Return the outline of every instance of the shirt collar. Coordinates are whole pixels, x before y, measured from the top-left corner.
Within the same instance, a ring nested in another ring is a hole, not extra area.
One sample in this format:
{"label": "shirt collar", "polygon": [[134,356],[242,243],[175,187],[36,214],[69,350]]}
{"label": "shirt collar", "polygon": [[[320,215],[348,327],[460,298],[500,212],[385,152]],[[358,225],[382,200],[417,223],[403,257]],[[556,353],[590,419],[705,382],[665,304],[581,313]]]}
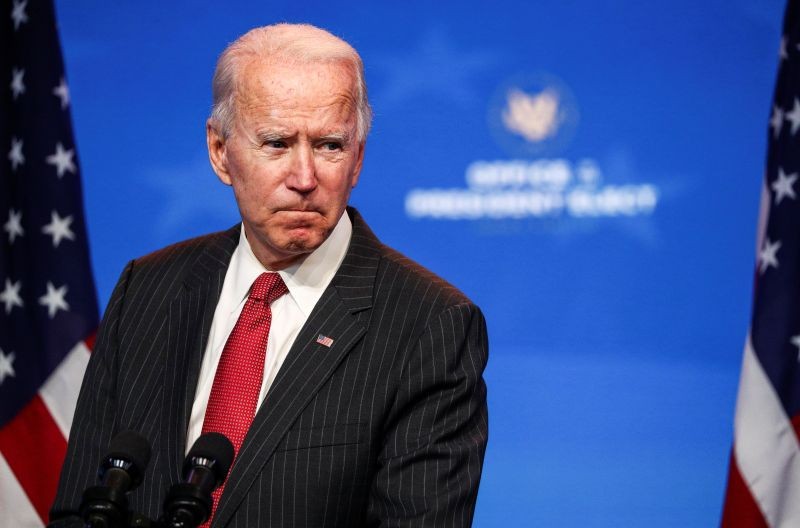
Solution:
{"label": "shirt collar", "polygon": [[[278,272],[288,288],[289,293],[307,318],[327,287],[344,259],[352,233],[352,224],[347,213],[345,211],[334,229],[321,246],[296,263]],[[239,303],[246,297],[252,284],[259,275],[267,270],[257,259],[245,234],[244,224],[242,224],[239,243],[235,251],[238,255],[233,261],[235,267],[233,275],[233,294]]]}

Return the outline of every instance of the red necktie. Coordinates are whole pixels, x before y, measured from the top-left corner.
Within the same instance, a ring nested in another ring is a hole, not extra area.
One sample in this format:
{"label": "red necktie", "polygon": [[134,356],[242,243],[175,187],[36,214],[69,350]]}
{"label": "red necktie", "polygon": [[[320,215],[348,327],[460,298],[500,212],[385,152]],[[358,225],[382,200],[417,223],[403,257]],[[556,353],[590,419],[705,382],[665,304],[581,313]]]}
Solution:
{"label": "red necktie", "polygon": [[[269,304],[289,291],[278,273],[262,273],[252,285],[249,296],[223,350],[214,379],[201,432],[218,432],[224,434],[232,443],[237,455],[254,417],[262,384],[268,337],[272,315]],[[201,526],[208,527],[214,515],[225,484],[214,490],[211,518]]]}

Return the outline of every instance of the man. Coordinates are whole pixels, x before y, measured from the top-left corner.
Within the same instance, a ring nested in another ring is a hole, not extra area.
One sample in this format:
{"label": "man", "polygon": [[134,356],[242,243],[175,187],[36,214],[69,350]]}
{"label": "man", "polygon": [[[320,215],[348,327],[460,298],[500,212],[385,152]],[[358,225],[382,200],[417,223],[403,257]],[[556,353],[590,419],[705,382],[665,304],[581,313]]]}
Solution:
{"label": "man", "polygon": [[486,394],[482,374],[487,358],[486,324],[479,310],[460,291],[378,241],[355,209],[346,207],[350,193],[358,181],[370,119],[361,59],[347,43],[314,26],[281,24],[252,30],[231,45],[220,57],[213,80],[214,109],[206,127],[211,164],[222,183],[232,186],[242,218],[241,226],[169,247],[129,263],[112,294],[82,388],[52,518],[62,524],[74,522],[83,489],[95,483],[97,463],[115,434],[128,428],[139,432],[153,445],[153,455],[141,486],[130,495],[130,509],[156,519],[167,489],[179,479],[183,455],[202,432],[219,431],[230,437],[238,454],[222,492],[216,495],[212,526],[420,526],[453,527],[471,525],[487,436]]}

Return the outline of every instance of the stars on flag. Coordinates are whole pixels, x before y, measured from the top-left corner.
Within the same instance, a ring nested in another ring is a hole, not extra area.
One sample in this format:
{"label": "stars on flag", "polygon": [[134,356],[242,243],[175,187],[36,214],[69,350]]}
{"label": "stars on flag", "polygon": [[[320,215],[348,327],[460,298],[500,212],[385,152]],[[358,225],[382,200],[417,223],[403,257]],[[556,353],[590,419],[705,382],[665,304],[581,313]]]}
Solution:
{"label": "stars on flag", "polygon": [[786,114],[785,119],[791,123],[791,134],[795,135],[797,131],[800,126],[800,101],[795,97],[792,110]]}
{"label": "stars on flag", "polygon": [[68,108],[70,101],[70,97],[68,85],[66,84],[65,79],[61,77],[59,85],[54,88],[52,93],[60,99],[61,105],[62,110]]}
{"label": "stars on flag", "polygon": [[51,222],[42,228],[42,233],[52,236],[53,247],[56,249],[64,238],[71,240],[75,240],[75,236],[70,227],[73,221],[73,217],[69,215],[65,217],[60,217],[57,211],[53,210],[51,213]]}
{"label": "stars on flag", "polygon": [[15,356],[13,352],[10,352],[7,356],[4,352],[0,347],[0,384],[1,386],[7,376],[15,377],[15,372],[13,367],[13,363],[15,359]]}
{"label": "stars on flag", "polygon": [[19,29],[20,25],[28,21],[28,17],[25,11],[29,0],[14,0],[12,8],[12,11],[10,16],[14,23],[14,28],[16,32]]}
{"label": "stars on flag", "polygon": [[783,109],[776,105],[774,105],[772,115],[770,119],[770,126],[773,130],[773,137],[776,138],[778,137],[782,128],[783,123],[785,116]]}
{"label": "stars on flag", "polygon": [[23,236],[24,232],[21,223],[22,212],[11,209],[9,211],[9,217],[7,221],[4,225],[4,229],[7,233],[9,238],[9,242],[13,244],[17,236]]}
{"label": "stars on flag", "polygon": [[11,149],[8,154],[8,158],[10,161],[12,166],[12,170],[16,171],[19,165],[23,165],[25,162],[25,158],[22,151],[23,145],[23,141],[15,137],[12,137]]}
{"label": "stars on flag", "polygon": [[47,307],[50,320],[54,318],[58,310],[69,311],[69,305],[66,301],[65,298],[68,288],[65,284],[58,288],[56,288],[49,280],[46,285],[47,289],[47,293],[39,298],[39,304]]}
{"label": "stars on flag", "polygon": [[24,79],[25,70],[23,69],[12,68],[12,80],[10,86],[13,95],[13,99],[16,100],[20,95],[25,93],[26,88],[25,87],[23,77]]}
{"label": "stars on flag", "polygon": [[779,264],[777,257],[777,253],[781,246],[781,241],[771,242],[767,237],[763,246],[759,253],[759,271],[762,275],[769,267],[773,267],[777,268]]}
{"label": "stars on flag", "polygon": [[46,157],[46,163],[56,166],[58,178],[62,178],[65,172],[76,173],[76,167],[73,160],[74,154],[74,149],[65,150],[62,144],[59,141],[56,146],[56,152]]}
{"label": "stars on flag", "polygon": [[[800,127],[800,97],[791,95],[775,101],[769,121],[770,135],[770,152],[778,152],[781,160],[775,164],[778,173],[769,186],[773,194],[774,211],[778,212],[777,206],[788,200],[797,202],[797,194],[794,187],[800,174],[797,170],[794,142]],[[770,215],[769,224],[773,228],[769,231],[775,239],[774,243],[768,236],[758,254],[758,272],[762,275],[770,268],[779,268],[778,254],[782,246],[781,239],[785,239],[786,231],[782,231],[785,227],[785,215],[778,220]],[[800,45],[795,42],[797,35],[786,34],[781,38],[779,52],[781,69],[786,76],[796,66],[792,63],[798,59],[795,49],[800,52]],[[787,240],[787,247],[782,258],[788,273],[792,273],[793,260],[792,241]],[[795,353],[796,361],[800,364],[800,333],[793,335],[794,329],[787,340]],[[791,146],[786,151],[786,140],[791,138]],[[792,213],[781,209],[783,215]],[[784,137],[780,134],[786,129]]]}
{"label": "stars on flag", "polygon": [[17,281],[13,284],[10,279],[6,278],[5,281],[5,289],[0,294],[0,302],[5,303],[5,313],[8,315],[15,306],[22,308],[24,304],[20,295],[21,281]]}
{"label": "stars on flag", "polygon": [[782,168],[779,168],[778,173],[778,178],[770,185],[774,192],[775,204],[779,205],[784,197],[788,197],[794,200],[796,197],[793,186],[798,177],[798,173],[786,174]]}

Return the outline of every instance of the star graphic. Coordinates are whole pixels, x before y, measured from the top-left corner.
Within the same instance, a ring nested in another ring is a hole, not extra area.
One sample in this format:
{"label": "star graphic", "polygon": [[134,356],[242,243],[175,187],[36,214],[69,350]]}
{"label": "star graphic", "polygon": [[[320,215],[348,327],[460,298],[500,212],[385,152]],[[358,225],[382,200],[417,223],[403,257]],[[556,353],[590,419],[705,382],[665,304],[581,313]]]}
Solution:
{"label": "star graphic", "polygon": [[49,280],[47,283],[47,293],[39,298],[39,304],[48,307],[48,314],[51,319],[54,317],[58,310],[69,311],[69,306],[64,297],[68,289],[66,285],[64,285],[59,288],[55,288]]}
{"label": "star graphic", "polygon": [[779,56],[781,60],[783,60],[788,59],[787,44],[787,40],[786,36],[782,36],[781,41],[780,39]]}
{"label": "star graphic", "polygon": [[76,167],[73,160],[74,154],[74,149],[64,150],[63,145],[59,142],[56,146],[56,152],[46,158],[46,163],[56,166],[58,178],[61,178],[65,172],[75,173]]}
{"label": "star graphic", "polygon": [[15,360],[15,356],[13,352],[6,355],[1,348],[0,351],[0,386],[7,376],[15,377],[15,372],[13,368],[13,361]]}
{"label": "star graphic", "polygon": [[23,80],[25,69],[12,68],[12,80],[10,86],[13,93],[13,99],[16,100],[18,96],[25,93],[25,86]]}
{"label": "star graphic", "polygon": [[21,286],[21,281],[17,281],[16,283],[12,283],[7,277],[5,280],[5,289],[0,294],[0,302],[5,303],[5,310],[6,314],[10,313],[14,306],[23,307],[23,302],[19,294]]}
{"label": "star graphic", "polygon": [[25,163],[25,158],[22,152],[23,142],[22,140],[15,137],[12,137],[11,149],[8,154],[8,158],[11,162],[12,166],[12,170],[16,171],[17,167]]}
{"label": "star graphic", "polygon": [[479,100],[474,80],[484,71],[496,61],[495,55],[484,51],[468,51],[458,46],[443,30],[429,30],[419,38],[414,46],[404,46],[402,53],[380,54],[372,58],[371,63],[386,73],[384,88],[377,91],[376,98],[391,104],[400,103],[416,96],[437,96],[445,100],[464,105],[473,103]]}
{"label": "star graphic", "polygon": [[800,361],[800,335],[795,335],[797,336],[793,336],[790,340],[791,344],[797,347],[798,349],[798,361]]}
{"label": "star graphic", "polygon": [[66,84],[65,79],[61,77],[59,85],[54,88],[52,93],[58,97],[61,101],[61,106],[62,110],[66,108],[70,102],[70,97],[68,85]]}
{"label": "star graphic", "polygon": [[788,174],[784,173],[783,169],[779,167],[778,179],[773,182],[771,186],[775,194],[775,203],[776,205],[780,203],[784,197],[788,197],[792,199],[796,198],[793,186],[798,177],[797,173]]}
{"label": "star graphic", "polygon": [[13,209],[9,209],[9,219],[4,225],[4,229],[8,234],[10,243],[12,244],[17,236],[24,236],[24,231],[21,225],[21,211],[16,211]]}
{"label": "star graphic", "polygon": [[791,123],[791,134],[794,135],[800,127],[800,101],[795,97],[793,107],[791,111],[786,114],[785,119]]}
{"label": "star graphic", "polygon": [[58,247],[62,239],[66,238],[70,240],[74,240],[76,235],[69,229],[73,219],[72,215],[61,218],[54,209],[51,213],[51,222],[42,228],[42,232],[53,237],[53,246]]}
{"label": "star graphic", "polygon": [[777,139],[780,133],[785,116],[784,111],[777,105],[773,107],[773,112],[770,121],[770,125],[773,130],[773,137]]}
{"label": "star graphic", "polygon": [[27,7],[28,0],[18,1],[14,0],[13,5],[12,11],[10,16],[14,22],[14,27],[15,31],[18,30],[19,26],[23,23],[28,21],[28,17],[25,11],[26,5]]}
{"label": "star graphic", "polygon": [[777,268],[779,264],[777,257],[777,253],[781,246],[781,241],[772,242],[767,238],[765,241],[764,245],[759,253],[760,269],[760,273],[762,274],[771,266]]}

